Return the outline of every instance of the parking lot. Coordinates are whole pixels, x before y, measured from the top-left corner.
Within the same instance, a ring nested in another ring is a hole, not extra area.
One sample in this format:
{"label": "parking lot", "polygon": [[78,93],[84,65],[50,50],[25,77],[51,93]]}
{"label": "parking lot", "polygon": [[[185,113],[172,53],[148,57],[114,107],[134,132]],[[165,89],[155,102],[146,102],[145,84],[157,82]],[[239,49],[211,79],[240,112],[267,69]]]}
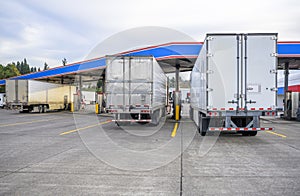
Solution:
{"label": "parking lot", "polygon": [[136,125],[121,127],[116,126],[109,115],[97,115],[89,113],[52,112],[46,113],[21,113],[1,109],[0,114],[0,195],[300,195],[300,123],[295,121],[287,121],[277,118],[266,119],[262,121],[262,127],[274,127],[276,131],[260,132],[255,137],[245,136],[229,133],[217,133],[204,137],[200,137],[193,122],[185,115],[177,125],[169,116],[157,127],[146,125]]}

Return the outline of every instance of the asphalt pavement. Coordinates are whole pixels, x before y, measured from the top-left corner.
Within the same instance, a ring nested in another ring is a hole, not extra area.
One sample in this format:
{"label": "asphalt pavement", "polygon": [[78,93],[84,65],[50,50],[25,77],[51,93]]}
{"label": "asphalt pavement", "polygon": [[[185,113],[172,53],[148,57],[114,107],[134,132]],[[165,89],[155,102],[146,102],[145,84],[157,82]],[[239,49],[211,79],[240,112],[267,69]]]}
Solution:
{"label": "asphalt pavement", "polygon": [[119,127],[112,121],[110,115],[97,115],[89,113],[52,112],[48,113],[19,113],[15,111],[0,110],[0,195],[300,195],[300,123],[295,121],[286,121],[279,118],[269,118],[262,121],[262,126],[275,128],[274,131],[259,132],[255,137],[245,136],[229,133],[216,133],[203,137],[198,134],[195,125],[186,115],[187,109],[183,106],[183,117],[178,124],[168,116],[157,127],[148,125],[134,124],[127,126]]}

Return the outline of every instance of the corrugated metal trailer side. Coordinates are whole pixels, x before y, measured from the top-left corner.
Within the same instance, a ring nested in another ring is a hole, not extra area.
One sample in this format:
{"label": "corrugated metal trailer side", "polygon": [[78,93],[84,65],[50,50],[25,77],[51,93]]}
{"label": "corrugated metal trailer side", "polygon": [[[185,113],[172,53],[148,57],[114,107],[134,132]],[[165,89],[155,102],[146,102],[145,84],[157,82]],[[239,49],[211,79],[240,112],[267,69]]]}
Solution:
{"label": "corrugated metal trailer side", "polygon": [[107,63],[106,74],[106,96],[108,111],[114,114],[115,120],[119,125],[122,122],[150,122],[157,124],[161,117],[165,115],[167,91],[167,78],[157,62],[152,56],[106,56]]}
{"label": "corrugated metal trailer side", "polygon": [[26,111],[30,112],[31,111],[36,110],[40,112],[46,112],[46,110],[58,110],[65,109],[73,100],[73,95],[76,91],[76,86],[57,84],[37,81],[31,80],[7,80],[6,84],[7,104],[9,109],[16,109],[22,111]]}

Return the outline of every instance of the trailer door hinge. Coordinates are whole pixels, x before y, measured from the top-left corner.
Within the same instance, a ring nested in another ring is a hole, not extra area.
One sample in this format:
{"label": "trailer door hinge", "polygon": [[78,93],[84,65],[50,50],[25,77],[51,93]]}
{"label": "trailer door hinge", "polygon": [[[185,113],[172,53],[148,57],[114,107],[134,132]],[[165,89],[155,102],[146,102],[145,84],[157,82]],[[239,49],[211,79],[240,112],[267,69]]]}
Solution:
{"label": "trailer door hinge", "polygon": [[213,54],[211,53],[207,53],[207,57],[213,57]]}
{"label": "trailer door hinge", "polygon": [[207,92],[212,92],[214,90],[211,88],[207,88]]}
{"label": "trailer door hinge", "polygon": [[277,36],[273,36],[272,35],[271,40],[277,40],[278,39]]}
{"label": "trailer door hinge", "polygon": [[273,69],[269,71],[271,72],[269,73],[273,74],[277,74],[277,70]]}
{"label": "trailer door hinge", "polygon": [[278,53],[271,53],[271,55],[270,53],[271,57],[277,57],[278,55]]}
{"label": "trailer door hinge", "polygon": [[234,104],[239,102],[236,100],[229,100],[228,103]]}
{"label": "trailer door hinge", "polygon": [[255,100],[247,100],[246,103],[253,104],[257,103],[256,102]]}
{"label": "trailer door hinge", "polygon": [[215,72],[212,70],[207,70],[207,74],[213,74]]}
{"label": "trailer door hinge", "polygon": [[278,88],[274,87],[269,89],[272,91],[278,91]]}
{"label": "trailer door hinge", "polygon": [[214,37],[210,36],[209,36],[205,39],[208,41],[210,41],[214,39]]}

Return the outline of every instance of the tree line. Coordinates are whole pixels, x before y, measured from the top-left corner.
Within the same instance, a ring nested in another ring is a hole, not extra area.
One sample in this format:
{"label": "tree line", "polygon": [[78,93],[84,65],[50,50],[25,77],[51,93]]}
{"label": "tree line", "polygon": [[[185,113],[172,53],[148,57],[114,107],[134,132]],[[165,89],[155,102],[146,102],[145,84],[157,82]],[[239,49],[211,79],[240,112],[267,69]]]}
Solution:
{"label": "tree line", "polygon": [[[27,62],[26,58],[24,58],[24,60],[20,62],[20,61],[9,63],[5,66],[1,64],[0,65],[0,79],[4,79],[8,78],[25,74],[41,71],[41,69],[36,67],[30,66]],[[50,69],[47,63],[45,61],[44,66],[44,70]]]}

